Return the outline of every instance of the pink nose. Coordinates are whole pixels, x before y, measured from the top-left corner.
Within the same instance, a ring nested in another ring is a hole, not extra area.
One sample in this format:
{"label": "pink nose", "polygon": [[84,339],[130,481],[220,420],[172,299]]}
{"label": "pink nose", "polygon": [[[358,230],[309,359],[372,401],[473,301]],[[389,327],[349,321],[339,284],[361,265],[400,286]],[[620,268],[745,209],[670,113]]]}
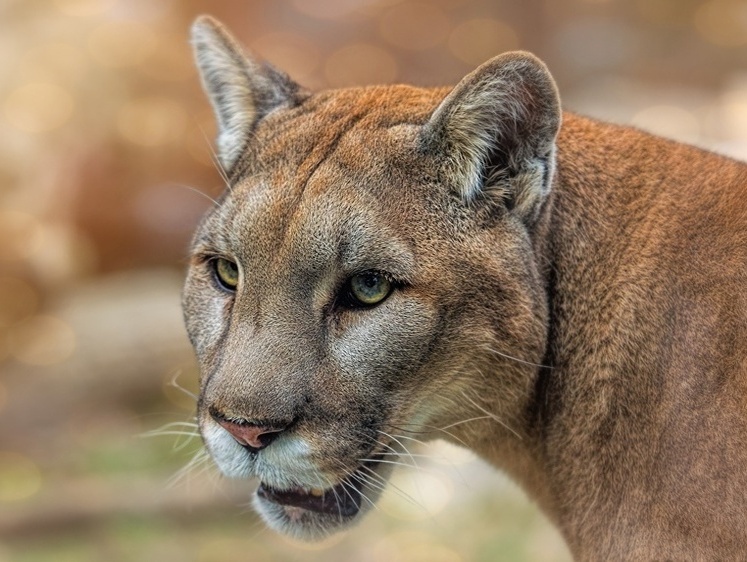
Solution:
{"label": "pink nose", "polygon": [[256,425],[245,422],[240,423],[229,421],[225,419],[217,419],[218,423],[231,434],[236,441],[243,446],[259,449],[265,448],[283,431],[284,427],[276,427],[260,425]]}

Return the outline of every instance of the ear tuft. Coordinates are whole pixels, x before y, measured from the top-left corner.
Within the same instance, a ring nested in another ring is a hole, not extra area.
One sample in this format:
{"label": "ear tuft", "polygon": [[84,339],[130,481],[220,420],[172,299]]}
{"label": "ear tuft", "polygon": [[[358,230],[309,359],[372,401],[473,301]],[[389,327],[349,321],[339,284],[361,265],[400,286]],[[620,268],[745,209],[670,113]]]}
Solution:
{"label": "ear tuft", "polygon": [[287,76],[266,63],[246,55],[241,47],[220,22],[210,16],[204,15],[197,18],[191,27],[191,42],[204,89],[213,107],[218,125],[218,155],[223,166],[228,170],[233,166],[244,149],[254,127],[259,120],[278,107],[295,105],[301,100],[301,88]]}
{"label": "ear tuft", "polygon": [[446,179],[465,201],[473,201],[482,193],[490,191],[506,200],[506,205],[529,221],[549,190],[554,169],[554,147],[561,120],[560,102],[555,84],[544,64],[530,53],[514,52],[495,57],[464,78],[441,103],[424,128],[422,139],[427,151],[435,152],[443,160]]}

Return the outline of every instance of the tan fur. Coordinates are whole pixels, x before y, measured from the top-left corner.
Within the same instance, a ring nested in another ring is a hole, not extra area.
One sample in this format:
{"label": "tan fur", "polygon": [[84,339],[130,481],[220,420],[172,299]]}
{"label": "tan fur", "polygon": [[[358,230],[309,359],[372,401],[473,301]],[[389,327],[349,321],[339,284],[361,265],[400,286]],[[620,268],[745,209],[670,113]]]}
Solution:
{"label": "tan fur", "polygon": [[[355,471],[363,459],[402,448],[408,438],[442,438],[465,444],[518,481],[561,530],[576,558],[583,560],[746,560],[747,554],[747,165],[694,148],[567,113],[560,115],[553,82],[542,63],[522,52],[495,58],[466,78],[455,90],[386,86],[308,93],[275,70],[253,61],[225,67],[225,60],[244,60],[217,21],[202,17],[194,27],[203,80],[220,115],[223,84],[238,80],[241,94],[230,98],[236,113],[221,151],[232,185],[197,231],[184,298],[186,323],[203,371],[198,417],[206,445],[225,474],[252,477],[278,489],[331,487]],[[270,525],[295,536],[318,537],[357,520],[256,502]],[[350,309],[339,305],[339,289],[350,276],[365,270],[386,271],[399,284],[387,299],[371,309]],[[252,454],[243,449],[211,418],[211,411],[234,419],[278,422],[288,427],[270,446]],[[238,262],[242,278],[235,294],[217,288],[209,267],[215,255]],[[380,463],[363,492],[374,503],[389,471]],[[215,59],[229,78],[215,83]]]}

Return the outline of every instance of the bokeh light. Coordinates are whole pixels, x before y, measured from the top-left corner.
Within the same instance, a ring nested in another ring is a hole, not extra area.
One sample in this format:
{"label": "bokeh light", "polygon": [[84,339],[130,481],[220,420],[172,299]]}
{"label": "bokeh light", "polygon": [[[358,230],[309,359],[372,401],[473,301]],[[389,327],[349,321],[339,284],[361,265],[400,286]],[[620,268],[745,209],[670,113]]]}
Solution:
{"label": "bokeh light", "polygon": [[653,133],[664,136],[697,142],[700,135],[700,124],[698,118],[691,112],[681,107],[666,105],[656,105],[644,109],[635,114],[632,120],[633,125]]}
{"label": "bokeh light", "polygon": [[279,537],[282,542],[291,546],[296,550],[310,552],[322,552],[327,551],[332,547],[343,541],[345,537],[341,534],[334,534],[317,541],[306,541],[283,535]]}
{"label": "bokeh light", "polygon": [[395,58],[386,50],[371,44],[360,43],[349,45],[332,53],[327,60],[325,67],[325,76],[329,85],[336,88],[341,87],[346,87],[363,84],[383,84],[392,83],[397,75],[397,63]]}
{"label": "bokeh light", "polygon": [[449,48],[459,59],[470,65],[477,66],[490,58],[506,51],[515,50],[520,46],[516,31],[504,22],[494,19],[480,18],[466,21],[459,24],[452,32],[449,38]]}
{"label": "bokeh light", "polygon": [[53,5],[63,13],[67,15],[83,17],[88,17],[100,14],[111,7],[116,0],[53,0]]}
{"label": "bokeh light", "polygon": [[274,33],[263,35],[251,43],[252,50],[262,58],[270,62],[278,68],[282,70],[302,85],[311,86],[317,74],[317,70],[321,62],[322,57],[317,46],[312,42],[296,34],[284,32],[286,33]]}
{"label": "bokeh light", "polygon": [[[0,451],[0,504],[15,503],[27,499],[38,492],[42,484],[42,475],[38,465],[25,455],[10,451]],[[5,509],[9,508],[6,504]]]}
{"label": "bokeh light", "polygon": [[70,357],[75,349],[75,334],[71,327],[61,319],[47,315],[37,315],[15,325],[11,333],[11,354],[19,361],[26,364],[40,366],[49,366],[58,364]]}
{"label": "bokeh light", "polygon": [[203,112],[202,116],[192,116],[192,119],[188,122],[186,134],[184,136],[184,144],[187,151],[193,160],[203,166],[211,168],[215,166],[216,158],[212,144],[212,139],[215,133],[215,128],[212,113]]}
{"label": "bokeh light", "polygon": [[707,40],[716,45],[724,47],[736,47],[747,45],[747,3],[742,0],[708,0],[700,5],[694,15],[694,24],[699,33]]}
{"label": "bokeh light", "polygon": [[151,48],[149,47],[143,55],[144,60],[141,69],[144,75],[155,80],[162,81],[178,82],[196,78],[196,74],[189,51],[184,48],[185,43],[183,35],[177,34],[159,33],[156,45]]}
{"label": "bokeh light", "polygon": [[0,210],[0,262],[12,262],[27,259],[39,245],[42,237],[42,226],[39,220],[27,213],[11,210]]}
{"label": "bokeh light", "polygon": [[[440,474],[421,471],[414,473],[409,471],[395,472],[391,479],[391,484],[380,503],[380,509],[395,518],[410,521],[415,521],[431,518],[441,512],[449,503],[453,495],[453,486],[450,481]],[[404,454],[402,462],[408,463],[408,457]],[[409,463],[414,464],[414,460]]]}
{"label": "bokeh light", "polygon": [[148,96],[141,98],[136,98],[127,103],[120,109],[117,119],[118,130],[122,137],[131,143],[145,148],[149,148],[181,142],[187,125],[188,116],[183,107],[176,101],[166,97],[158,96]]}
{"label": "bokeh light", "polygon": [[56,222],[48,221],[41,225],[38,243],[34,245],[28,256],[27,262],[29,267],[51,284],[57,283],[63,284],[67,281],[81,277],[94,271],[97,266],[98,256],[93,243],[87,235],[73,225],[60,221]]}
{"label": "bokeh light", "polygon": [[380,19],[379,26],[380,33],[383,39],[394,46],[409,50],[423,50],[432,48],[437,46],[446,40],[451,26],[448,17],[437,5],[424,3],[402,3],[393,7],[385,12]]}
{"label": "bokeh light", "polygon": [[61,126],[67,122],[73,113],[74,105],[73,98],[68,90],[54,83],[34,82],[18,87],[9,94],[4,103],[5,117],[10,124],[21,131],[32,133],[39,133],[46,132]]}
{"label": "bokeh light", "polygon": [[291,0],[293,7],[301,13],[309,17],[314,18],[332,20],[337,20],[345,18],[356,11],[363,5],[374,3],[370,0]]}
{"label": "bokeh light", "polygon": [[460,555],[449,547],[432,540],[432,537],[425,533],[414,531],[399,531],[377,541],[372,548],[374,562],[468,562]]}
{"label": "bokeh light", "polygon": [[454,445],[444,441],[435,441],[428,444],[427,453],[432,459],[436,463],[452,467],[457,467],[476,462],[477,458],[473,452],[466,448]]}
{"label": "bokeh light", "polygon": [[88,49],[92,58],[101,65],[108,67],[117,68],[138,65],[157,48],[156,34],[144,24],[133,21],[114,21],[101,24],[91,32],[88,43]]}
{"label": "bokeh light", "polygon": [[19,74],[25,81],[32,82],[53,80],[54,84],[74,85],[86,73],[87,58],[84,50],[70,42],[56,41],[33,46],[22,58],[19,67]]}
{"label": "bokeh light", "polygon": [[35,313],[40,303],[40,297],[37,290],[26,280],[20,277],[0,274],[0,328],[7,328]]}
{"label": "bokeh light", "polygon": [[672,22],[672,20],[679,17],[678,2],[681,6],[680,0],[636,0],[636,7],[639,13],[645,20],[653,22],[666,24]]}
{"label": "bokeh light", "polygon": [[721,97],[722,122],[727,138],[735,140],[742,139],[747,139],[747,72],[735,81],[734,86],[725,92]]}
{"label": "bokeh light", "polygon": [[216,538],[207,541],[200,546],[196,554],[196,562],[225,562],[229,560],[236,560],[246,556],[250,552],[251,562],[273,562],[271,555],[261,544],[252,543],[250,544],[245,540],[237,538]]}

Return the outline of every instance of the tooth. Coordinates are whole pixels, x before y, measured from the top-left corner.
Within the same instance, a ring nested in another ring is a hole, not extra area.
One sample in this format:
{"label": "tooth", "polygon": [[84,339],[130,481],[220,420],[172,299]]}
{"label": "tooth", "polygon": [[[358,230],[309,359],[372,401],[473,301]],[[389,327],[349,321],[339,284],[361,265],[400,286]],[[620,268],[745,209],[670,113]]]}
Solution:
{"label": "tooth", "polygon": [[316,497],[321,497],[323,494],[323,490],[315,488],[314,488],[310,490],[310,494]]}

